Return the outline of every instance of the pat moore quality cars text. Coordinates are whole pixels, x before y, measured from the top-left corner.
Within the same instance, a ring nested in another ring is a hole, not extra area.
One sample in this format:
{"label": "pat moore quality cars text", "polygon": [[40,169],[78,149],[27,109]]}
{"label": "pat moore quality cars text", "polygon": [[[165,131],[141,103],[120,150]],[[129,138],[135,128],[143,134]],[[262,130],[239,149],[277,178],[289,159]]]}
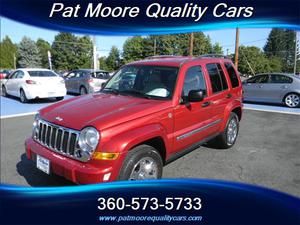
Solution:
{"label": "pat moore quality cars text", "polygon": [[204,56],[196,58],[188,57],[157,56],[128,64],[120,68],[111,79],[106,82],[100,92],[77,97],[56,103],[40,110],[36,116],[33,125],[32,137],[27,139],[25,144],[27,157],[36,163],[37,168],[49,174],[53,173],[80,184],[94,183],[118,180],[132,180],[155,179],[161,177],[163,166],[204,143],[221,148],[229,148],[233,146],[237,138],[242,111],[242,85],[237,72],[230,59]]}

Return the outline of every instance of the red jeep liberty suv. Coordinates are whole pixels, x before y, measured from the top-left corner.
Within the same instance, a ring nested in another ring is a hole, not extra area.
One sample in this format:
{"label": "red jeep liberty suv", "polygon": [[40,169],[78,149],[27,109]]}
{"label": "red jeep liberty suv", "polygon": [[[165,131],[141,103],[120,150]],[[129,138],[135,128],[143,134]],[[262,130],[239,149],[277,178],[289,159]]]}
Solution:
{"label": "red jeep liberty suv", "polygon": [[220,148],[229,148],[233,146],[237,138],[242,111],[242,85],[237,71],[230,60],[222,57],[205,56],[199,57],[155,56],[141,61],[130,63],[122,67],[104,86],[100,92],[76,97],[53,104],[43,109],[36,115],[33,125],[32,137],[25,141],[27,157],[36,163],[37,168],[47,173],[53,173],[80,184],[104,182],[118,180],[137,180],[161,178],[163,166],[169,162],[205,143],[216,145]]}

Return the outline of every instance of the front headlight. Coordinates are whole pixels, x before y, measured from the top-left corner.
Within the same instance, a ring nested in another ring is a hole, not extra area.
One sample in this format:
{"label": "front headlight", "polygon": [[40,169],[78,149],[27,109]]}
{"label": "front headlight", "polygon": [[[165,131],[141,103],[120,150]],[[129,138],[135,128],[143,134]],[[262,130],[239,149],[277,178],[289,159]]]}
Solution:
{"label": "front headlight", "polygon": [[38,133],[38,126],[39,118],[40,120],[39,114],[36,114],[33,122],[32,133],[32,137],[35,138],[37,137]]}
{"label": "front headlight", "polygon": [[79,137],[78,144],[81,150],[89,154],[90,155],[94,152],[99,142],[100,136],[99,132],[94,128],[92,127],[85,127],[80,133]]}

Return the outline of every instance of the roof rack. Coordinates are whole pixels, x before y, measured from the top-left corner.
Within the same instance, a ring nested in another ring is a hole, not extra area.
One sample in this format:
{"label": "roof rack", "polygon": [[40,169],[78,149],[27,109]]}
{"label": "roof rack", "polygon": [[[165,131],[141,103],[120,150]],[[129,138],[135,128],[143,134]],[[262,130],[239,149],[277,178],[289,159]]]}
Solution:
{"label": "roof rack", "polygon": [[201,55],[195,58],[218,58],[231,59],[229,58],[231,57],[220,54],[205,54]]}
{"label": "roof rack", "polygon": [[150,56],[145,58],[145,59],[149,59],[164,58],[178,58],[187,57],[189,56],[185,56],[171,55],[153,55],[155,56]]}

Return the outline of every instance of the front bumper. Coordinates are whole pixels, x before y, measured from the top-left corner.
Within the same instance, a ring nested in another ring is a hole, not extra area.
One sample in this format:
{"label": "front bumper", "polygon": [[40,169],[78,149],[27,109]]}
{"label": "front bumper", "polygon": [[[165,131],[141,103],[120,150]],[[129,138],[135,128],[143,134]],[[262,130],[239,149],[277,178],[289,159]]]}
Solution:
{"label": "front bumper", "polygon": [[34,141],[31,137],[25,141],[25,147],[27,158],[35,162],[36,162],[36,155],[39,155],[49,160],[50,160],[50,172],[63,177],[75,183],[82,184],[89,184],[96,183],[113,181],[117,179],[119,172],[121,166],[124,158],[124,154],[120,154],[117,160],[91,160],[85,163],[72,159],[66,157],[50,150]]}

